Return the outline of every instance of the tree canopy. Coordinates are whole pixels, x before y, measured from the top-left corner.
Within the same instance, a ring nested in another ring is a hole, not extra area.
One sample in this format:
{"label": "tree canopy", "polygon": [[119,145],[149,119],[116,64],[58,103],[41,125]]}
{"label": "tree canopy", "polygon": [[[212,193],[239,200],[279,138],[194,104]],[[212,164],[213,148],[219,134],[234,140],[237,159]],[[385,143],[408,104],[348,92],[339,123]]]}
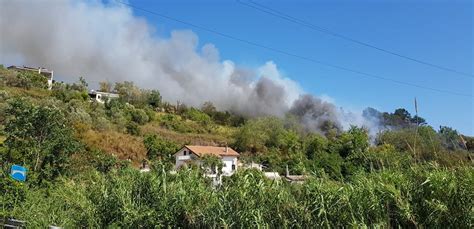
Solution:
{"label": "tree canopy", "polygon": [[67,168],[70,155],[80,149],[78,143],[74,138],[62,111],[53,106],[43,105],[35,105],[26,100],[20,99],[15,99],[10,102],[6,112],[8,119],[5,127],[6,137],[5,144],[8,148],[3,158],[9,163],[17,163],[25,165],[32,173],[34,178],[40,182],[43,180],[50,180],[62,174]]}

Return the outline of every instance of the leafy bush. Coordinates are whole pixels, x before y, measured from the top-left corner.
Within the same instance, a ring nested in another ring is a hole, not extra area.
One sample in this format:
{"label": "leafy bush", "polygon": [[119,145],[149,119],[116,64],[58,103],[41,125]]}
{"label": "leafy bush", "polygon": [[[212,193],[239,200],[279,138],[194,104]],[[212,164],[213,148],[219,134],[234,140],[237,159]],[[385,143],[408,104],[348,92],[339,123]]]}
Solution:
{"label": "leafy bush", "polygon": [[6,86],[17,87],[27,89],[36,88],[43,89],[47,89],[48,87],[47,78],[44,76],[38,73],[29,71],[25,71],[17,72],[5,69],[4,69],[0,71],[0,72],[2,80]]}
{"label": "leafy bush", "polygon": [[344,162],[343,158],[338,154],[334,153],[333,153],[322,152],[317,154],[316,158],[309,162],[310,164],[309,166],[313,173],[318,174],[318,169],[320,169],[331,178],[337,180],[339,180],[343,178],[342,170]]}
{"label": "leafy bush", "polygon": [[435,130],[431,127],[427,126],[422,126],[417,129],[413,128],[409,129],[405,129],[394,131],[386,131],[380,134],[377,140],[377,144],[389,144],[395,146],[398,151],[407,152],[411,153],[413,157],[417,160],[422,161],[431,161],[436,159],[436,152],[440,152],[442,148],[440,139],[437,134]]}
{"label": "leafy bush", "polygon": [[359,154],[367,151],[369,147],[369,139],[368,135],[367,130],[354,126],[353,126],[346,132],[345,132],[334,141],[332,141],[328,147],[330,152],[338,153],[344,158],[354,154]]}
{"label": "leafy bush", "polygon": [[26,184],[12,179],[9,177],[9,173],[8,169],[10,168],[10,163],[3,163],[0,172],[0,191],[3,195],[0,195],[0,218],[2,218],[10,216],[12,209],[20,204],[25,201],[26,196],[28,189]]}
{"label": "leafy bush", "polygon": [[[85,90],[78,90],[73,89],[73,87],[69,85],[68,84],[55,82],[52,87],[52,95],[58,99],[64,102],[68,102],[72,100],[80,100],[85,101],[89,99],[89,96]],[[77,89],[81,89],[83,88],[75,86]]]}
{"label": "leafy bush", "polygon": [[305,147],[306,149],[306,155],[308,159],[314,159],[320,155],[318,154],[324,153],[322,152],[327,152],[329,143],[327,139],[325,137],[318,135],[314,135],[307,138]]}
{"label": "leafy bush", "polygon": [[251,120],[244,124],[234,136],[235,140],[234,146],[241,152],[250,152],[254,153],[259,152],[265,152],[268,148],[273,147],[281,147],[284,143],[283,136],[287,136],[287,130],[284,129],[283,121],[275,117],[265,117]]}
{"label": "leafy bush", "polygon": [[162,98],[159,91],[157,90],[152,90],[148,95],[147,101],[150,106],[154,108],[156,108],[161,107],[162,103]]}
{"label": "leafy bush", "polygon": [[147,157],[150,159],[160,159],[167,162],[171,162],[174,158],[171,156],[179,150],[179,146],[176,143],[162,139],[162,138],[156,135],[147,135],[144,139],[144,143],[145,147],[147,150]]}
{"label": "leafy bush", "polygon": [[184,118],[192,120],[197,122],[202,125],[210,125],[211,123],[211,119],[206,113],[202,112],[197,109],[193,108],[189,108],[191,109],[187,109],[185,113],[182,115]]}
{"label": "leafy bush", "polygon": [[98,171],[104,173],[106,173],[110,171],[117,165],[118,161],[116,157],[112,155],[106,153],[99,150],[94,150],[96,151],[92,151],[92,157],[90,161],[88,162]]}
{"label": "leafy bush", "polygon": [[149,120],[149,118],[147,114],[144,110],[140,109],[132,109],[130,112],[132,120],[138,124],[142,125],[148,122]]}
{"label": "leafy bush", "polygon": [[59,176],[67,167],[70,154],[78,149],[79,145],[72,135],[72,130],[70,129],[62,111],[54,107],[46,106],[38,106],[30,103],[29,101],[21,99],[15,99],[10,102],[6,112],[9,117],[5,129],[7,137],[5,144],[8,150],[3,158],[9,163],[18,163],[23,165],[31,171],[30,178],[40,183],[44,180],[51,180]]}
{"label": "leafy bush", "polygon": [[447,149],[451,151],[458,150],[465,148],[462,142],[463,140],[459,134],[455,129],[448,127],[444,126],[440,126],[439,134],[442,144],[443,145],[445,149]]}
{"label": "leafy bush", "polygon": [[214,105],[209,101],[204,103],[201,107],[201,111],[208,115],[215,123],[222,125],[232,126],[236,127],[240,126],[245,123],[246,119],[242,116],[235,114],[232,113],[228,111],[218,111]]}
{"label": "leafy bush", "polygon": [[394,169],[402,169],[407,168],[413,163],[411,155],[405,152],[400,152],[396,150],[393,146],[388,144],[384,144],[376,147],[371,148],[365,152],[361,152],[357,154],[351,155],[348,159],[351,163],[358,167],[362,167],[368,172],[375,170]]}
{"label": "leafy bush", "polygon": [[140,135],[140,129],[138,125],[134,122],[128,122],[126,125],[126,129],[128,134],[134,135],[136,136]]}
{"label": "leafy bush", "polygon": [[161,126],[166,128],[172,130],[183,133],[189,133],[196,132],[199,130],[194,129],[183,120],[179,116],[170,114],[166,114],[161,117],[159,121]]}
{"label": "leafy bush", "polygon": [[202,169],[206,170],[207,173],[210,173],[219,175],[222,173],[222,169],[224,165],[224,164],[221,159],[221,158],[217,157],[219,156],[207,154],[205,155],[203,155],[201,159],[202,164],[201,165]]}

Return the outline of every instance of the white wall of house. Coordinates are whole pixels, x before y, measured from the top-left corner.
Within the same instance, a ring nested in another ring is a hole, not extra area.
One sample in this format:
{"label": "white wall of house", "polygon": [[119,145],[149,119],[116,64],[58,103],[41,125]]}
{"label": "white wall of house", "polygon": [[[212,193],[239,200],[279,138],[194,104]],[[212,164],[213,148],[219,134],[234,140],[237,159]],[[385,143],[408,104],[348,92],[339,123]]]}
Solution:
{"label": "white wall of house", "polygon": [[95,94],[95,100],[100,103],[104,103],[106,102],[102,100],[102,95],[100,94]]}
{"label": "white wall of house", "polygon": [[[200,164],[200,160],[199,157],[194,154],[190,152],[190,150],[186,148],[182,148],[181,150],[176,153],[175,154],[175,169],[179,168],[188,162],[192,160],[195,163]],[[222,161],[224,165],[222,169],[223,174],[230,175],[234,173],[237,169],[238,165],[238,160],[236,156],[221,156]]]}
{"label": "white wall of house", "polygon": [[174,155],[175,157],[175,168],[178,169],[188,161],[193,160],[197,160],[198,158],[198,157],[190,152],[190,150],[184,147]]}
{"label": "white wall of house", "polygon": [[[47,77],[48,79],[47,81],[48,85],[48,89],[51,90],[52,88],[54,73],[53,71],[49,71],[45,69],[41,68],[39,68],[38,71],[38,73],[43,75]],[[43,71],[44,70],[46,71]]]}
{"label": "white wall of house", "polygon": [[234,173],[237,169],[237,157],[235,156],[223,156],[222,158],[221,156],[224,165],[222,169],[222,172],[225,174],[230,174]]}
{"label": "white wall of house", "polygon": [[93,92],[91,95],[91,93],[88,95],[92,96],[90,97],[100,103],[105,103],[107,99],[108,100],[118,98],[119,98],[119,96],[118,94],[102,92]]}
{"label": "white wall of house", "polygon": [[53,83],[53,79],[51,78],[52,79],[48,79],[47,84],[48,82],[48,89],[51,90],[52,88]]}

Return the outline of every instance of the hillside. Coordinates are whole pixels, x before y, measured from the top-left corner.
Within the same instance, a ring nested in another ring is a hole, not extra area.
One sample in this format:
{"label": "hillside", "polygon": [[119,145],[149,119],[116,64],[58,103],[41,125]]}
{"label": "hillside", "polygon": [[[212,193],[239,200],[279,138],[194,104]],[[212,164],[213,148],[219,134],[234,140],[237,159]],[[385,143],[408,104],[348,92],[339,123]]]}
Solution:
{"label": "hillside", "polygon": [[[56,83],[52,91],[40,87],[30,86],[28,82],[12,82],[21,80],[17,75],[24,74],[2,68],[2,101],[0,105],[5,109],[9,99],[21,98],[31,103],[43,106],[53,105],[64,113],[69,124],[73,128],[76,137],[90,149],[96,149],[108,154],[115,155],[122,160],[131,159],[136,166],[146,157],[146,149],[143,143],[144,136],[156,134],[171,144],[181,145],[188,144],[211,145],[228,144],[232,142],[231,135],[235,132],[236,128],[232,126],[216,124],[205,114],[195,109],[191,110],[185,114],[180,115],[175,112],[161,112],[162,107],[146,107],[145,101],[115,102],[108,104],[101,104],[89,101],[86,85],[75,84],[71,85]],[[139,97],[142,90],[131,85],[129,89],[135,91]],[[6,137],[3,130],[0,137],[3,141]],[[161,99],[158,94],[158,102],[161,103]],[[205,120],[199,120],[201,114]],[[3,119],[1,126],[4,127]]]}
{"label": "hillside", "polygon": [[[203,101],[202,107],[191,107],[178,102],[162,100],[159,91],[138,88],[133,82],[101,83],[101,91],[113,91],[121,96],[117,99],[110,99],[103,103],[90,99],[88,83],[82,78],[73,84],[57,82],[48,91],[45,79],[35,73],[17,72],[0,67],[0,159],[2,166],[0,189],[2,193],[0,217],[14,217],[27,220],[30,227],[43,227],[54,224],[66,227],[162,227],[178,225],[182,227],[305,227],[317,225],[323,227],[360,226],[443,227],[448,225],[468,228],[474,226],[474,166],[474,138],[462,135],[452,128],[445,127],[435,130],[422,117],[412,116],[403,107],[391,113],[367,109],[377,115],[386,129],[372,137],[366,128],[354,126],[347,130],[340,129],[337,124],[326,121],[319,132],[310,131],[298,116],[288,114],[284,117],[242,116],[231,111],[219,111],[210,101]],[[216,188],[202,174],[203,170],[192,166],[180,170],[174,175],[169,173],[174,164],[173,154],[185,144],[223,146],[230,146],[237,150],[243,163],[256,162],[264,165],[266,171],[275,171],[284,174],[287,168],[291,174],[302,174],[310,178],[303,184],[291,184],[284,181],[275,182],[264,177],[260,171],[243,170],[225,179],[223,184]],[[11,164],[20,164],[28,168],[28,181],[20,184],[8,177]],[[150,174],[140,174],[137,169],[144,160],[153,166]]]}

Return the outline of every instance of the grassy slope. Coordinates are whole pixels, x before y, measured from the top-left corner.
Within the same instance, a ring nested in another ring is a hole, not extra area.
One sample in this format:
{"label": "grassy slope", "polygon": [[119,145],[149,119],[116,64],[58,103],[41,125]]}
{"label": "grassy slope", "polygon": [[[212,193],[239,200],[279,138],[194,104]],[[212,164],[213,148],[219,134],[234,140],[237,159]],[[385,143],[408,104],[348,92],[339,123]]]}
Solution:
{"label": "grassy slope", "polygon": [[220,126],[213,127],[217,130],[212,133],[182,133],[171,130],[165,128],[160,126],[159,122],[152,122],[142,126],[141,130],[144,135],[149,134],[156,134],[162,137],[167,140],[173,141],[179,144],[186,144],[207,145],[211,145],[228,144],[232,141],[230,136],[234,130],[228,127]]}
{"label": "grassy slope", "polygon": [[[138,166],[146,156],[146,150],[143,141],[143,137],[148,134],[156,134],[165,139],[181,145],[187,144],[208,145],[230,144],[232,141],[231,135],[235,132],[235,128],[214,124],[210,133],[182,133],[165,128],[161,126],[159,117],[165,114],[156,112],[157,119],[140,127],[141,131],[141,136],[134,136],[114,130],[100,131],[95,130],[88,126],[85,129],[77,130],[79,139],[90,148],[99,149],[109,154],[114,155],[123,160],[130,159],[133,165]],[[51,92],[47,90],[35,89],[26,90],[26,89],[10,87],[0,87],[0,91],[5,91],[9,97],[17,97],[30,98],[34,100],[39,101],[51,96]],[[183,122],[191,126],[197,126],[198,124],[190,120],[183,120]],[[0,144],[7,138],[0,131]],[[0,104],[6,104],[6,101],[0,101]]]}

